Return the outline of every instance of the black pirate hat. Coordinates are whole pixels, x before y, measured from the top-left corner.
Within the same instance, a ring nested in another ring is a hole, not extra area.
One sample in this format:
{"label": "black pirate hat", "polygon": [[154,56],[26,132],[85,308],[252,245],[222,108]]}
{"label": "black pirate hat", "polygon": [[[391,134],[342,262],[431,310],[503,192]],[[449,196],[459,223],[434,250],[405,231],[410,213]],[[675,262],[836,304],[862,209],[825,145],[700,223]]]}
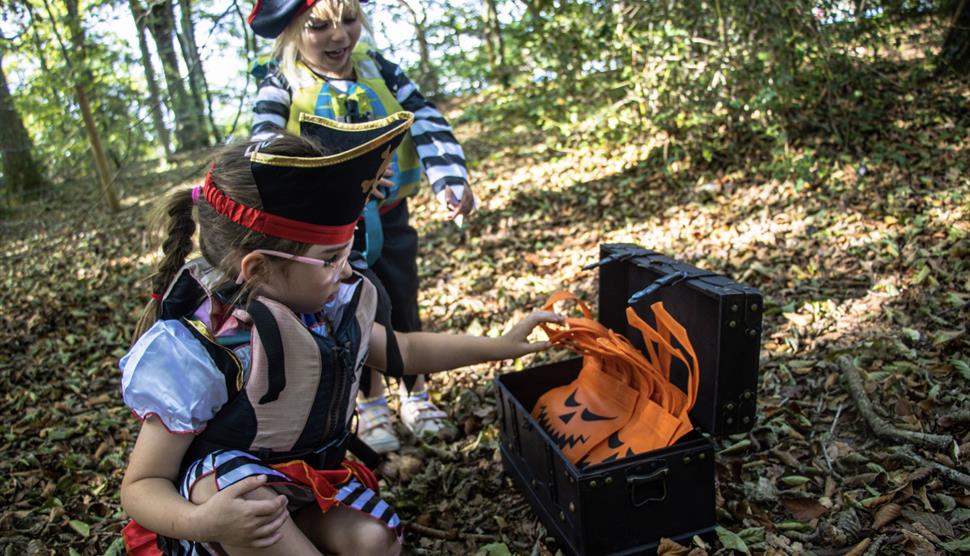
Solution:
{"label": "black pirate hat", "polygon": [[257,150],[250,155],[252,174],[256,183],[262,206],[261,210],[241,204],[222,191],[209,173],[202,192],[208,204],[234,222],[252,230],[274,237],[321,245],[338,245],[349,241],[366,202],[414,119],[413,113],[401,111],[379,120],[360,123],[344,123],[306,114],[300,114],[301,135],[317,139],[329,155],[313,157],[296,157],[264,153]]}
{"label": "black pirate hat", "polygon": [[[319,0],[257,0],[251,13],[248,17],[248,21],[251,27],[256,34],[265,38],[276,38],[294,18],[301,14],[314,5]],[[367,3],[367,0],[359,0],[361,4]]]}

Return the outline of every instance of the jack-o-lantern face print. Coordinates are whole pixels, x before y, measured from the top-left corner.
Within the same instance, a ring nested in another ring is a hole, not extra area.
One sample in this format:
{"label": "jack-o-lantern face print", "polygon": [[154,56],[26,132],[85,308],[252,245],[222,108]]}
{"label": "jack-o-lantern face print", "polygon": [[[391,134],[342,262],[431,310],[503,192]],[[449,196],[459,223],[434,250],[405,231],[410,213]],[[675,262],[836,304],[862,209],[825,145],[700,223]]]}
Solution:
{"label": "jack-o-lantern face print", "polygon": [[677,417],[653,401],[645,397],[641,397],[631,418],[622,428],[608,437],[607,440],[593,447],[584,457],[580,464],[587,465],[608,462],[644,453],[670,445],[693,428],[687,416]]}
{"label": "jack-o-lantern face print", "polygon": [[585,366],[574,382],[548,391],[539,399],[532,412],[534,419],[546,430],[563,453],[570,461],[577,462],[588,452],[618,430],[628,421],[637,402],[638,392],[622,381],[594,369],[590,366]]}
{"label": "jack-o-lantern face print", "polygon": [[[688,414],[696,399],[699,383],[698,361],[686,331],[658,302],[650,306],[658,326],[653,328],[640,318],[632,307],[627,309],[627,321],[642,333],[647,353],[639,352],[626,338],[614,333],[591,319],[591,311],[571,294],[558,292],[552,295],[544,308],[549,309],[559,300],[576,300],[584,315],[582,319],[568,318],[564,329],[545,328],[552,342],[584,355],[583,367],[575,381],[551,390],[541,396],[532,411],[532,416],[547,432],[565,456],[578,465],[602,463],[647,452],[670,445],[692,429]],[[682,390],[670,382],[670,364],[676,358],[688,371],[687,391]]]}

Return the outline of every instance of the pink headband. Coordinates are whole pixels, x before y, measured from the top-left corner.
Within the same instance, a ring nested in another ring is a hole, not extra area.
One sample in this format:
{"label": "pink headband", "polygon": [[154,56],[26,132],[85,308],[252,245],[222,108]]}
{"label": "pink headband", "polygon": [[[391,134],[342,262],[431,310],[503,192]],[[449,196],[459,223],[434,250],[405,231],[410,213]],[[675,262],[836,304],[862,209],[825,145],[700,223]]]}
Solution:
{"label": "pink headband", "polygon": [[195,186],[191,191],[191,196],[193,204],[197,205],[200,195],[202,191],[202,186]]}

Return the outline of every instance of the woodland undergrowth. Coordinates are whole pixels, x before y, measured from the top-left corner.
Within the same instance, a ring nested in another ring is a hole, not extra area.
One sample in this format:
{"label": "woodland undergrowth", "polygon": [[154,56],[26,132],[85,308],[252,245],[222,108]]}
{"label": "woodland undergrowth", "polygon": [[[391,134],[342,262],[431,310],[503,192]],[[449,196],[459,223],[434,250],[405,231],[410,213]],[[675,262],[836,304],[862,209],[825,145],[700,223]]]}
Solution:
{"label": "woodland undergrowth", "polygon": [[[530,115],[511,112],[501,120],[470,111],[491,98],[456,99],[447,105],[471,160],[473,184],[482,204],[463,233],[445,220],[429,195],[413,203],[412,217],[420,236],[421,311],[427,330],[495,335],[559,289],[569,289],[595,305],[597,278],[581,266],[596,259],[601,242],[633,242],[761,288],[765,305],[757,422],[750,434],[718,439],[718,546],[690,547],[699,553],[923,554],[970,551],[970,312],[970,134],[970,90],[966,82],[934,75],[919,54],[870,68],[845,68],[847,85],[799,112],[778,117],[785,134],[768,136],[718,120],[668,133],[591,140],[539,131]],[[139,424],[121,403],[117,359],[126,350],[137,315],[150,294],[147,278],[157,257],[146,234],[147,209],[170,186],[199,180],[206,163],[201,159],[150,180],[127,179],[120,213],[101,210],[95,189],[78,184],[8,214],[0,226],[0,362],[2,435],[0,541],[5,554],[119,554],[119,531],[126,520],[118,501],[119,482]],[[492,377],[566,354],[555,352],[476,367],[434,379],[434,396],[464,433],[450,444],[409,443],[383,467],[385,492],[412,527],[406,538],[406,553],[553,554],[558,548],[501,470]],[[878,420],[889,424],[889,433],[873,433]]]}

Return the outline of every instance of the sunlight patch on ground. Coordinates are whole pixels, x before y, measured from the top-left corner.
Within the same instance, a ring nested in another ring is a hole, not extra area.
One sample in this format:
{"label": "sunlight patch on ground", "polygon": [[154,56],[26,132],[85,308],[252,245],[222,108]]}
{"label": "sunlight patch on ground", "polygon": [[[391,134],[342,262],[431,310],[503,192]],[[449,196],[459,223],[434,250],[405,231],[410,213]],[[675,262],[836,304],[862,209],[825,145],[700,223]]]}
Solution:
{"label": "sunlight patch on ground", "polygon": [[[516,193],[534,191],[537,195],[564,190],[582,183],[595,182],[626,171],[649,155],[652,145],[631,144],[612,149],[601,149],[590,152],[573,152],[554,160],[532,164],[519,162],[511,171],[508,176],[498,176],[488,182],[478,184],[484,198],[483,208],[498,210],[506,207]],[[473,188],[477,184],[473,181]]]}

